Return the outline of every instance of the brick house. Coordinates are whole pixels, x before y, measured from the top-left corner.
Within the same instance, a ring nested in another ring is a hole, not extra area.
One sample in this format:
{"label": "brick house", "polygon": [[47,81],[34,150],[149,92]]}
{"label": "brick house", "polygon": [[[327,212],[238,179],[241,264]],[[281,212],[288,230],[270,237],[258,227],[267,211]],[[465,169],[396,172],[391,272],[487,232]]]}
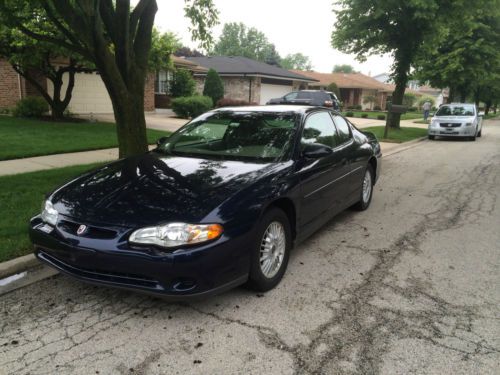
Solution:
{"label": "brick house", "polygon": [[[292,72],[299,73],[317,80],[317,82],[309,84],[309,88],[314,89],[326,89],[332,82],[336,84],[340,92],[340,99],[343,103],[345,107],[357,105],[361,105],[363,109],[370,109],[375,106],[380,106],[383,110],[385,108],[388,96],[392,93],[393,89],[387,85],[373,78],[361,73],[323,73],[311,71],[304,71],[292,70]],[[376,97],[375,103],[363,103],[365,98],[369,96]]]}
{"label": "brick house", "polygon": [[[72,98],[68,108],[70,112],[79,114],[98,113],[113,113],[112,103],[102,80],[97,70],[92,72],[78,73],[75,74],[75,84],[72,94]],[[28,82],[13,69],[6,59],[0,59],[0,109],[14,107],[17,101],[22,98],[29,96],[39,96],[39,92]],[[155,108],[154,104],[155,100],[154,94],[155,78],[155,73],[150,73],[146,79],[144,105],[145,111],[153,111]],[[49,95],[52,91],[52,82],[40,75],[37,81],[48,89]],[[63,84],[62,90],[65,90],[66,84]],[[60,64],[64,64],[63,60]]]}
{"label": "brick house", "polygon": [[[265,104],[269,99],[283,96],[287,93],[297,90],[307,88],[310,83],[316,82],[316,79],[278,67],[244,57],[232,56],[216,56],[212,57],[191,57],[186,59],[208,69],[212,68],[220,75],[224,85],[224,97],[251,102],[259,104]],[[203,90],[206,72],[194,72],[194,77],[197,83],[197,92],[201,93]]]}

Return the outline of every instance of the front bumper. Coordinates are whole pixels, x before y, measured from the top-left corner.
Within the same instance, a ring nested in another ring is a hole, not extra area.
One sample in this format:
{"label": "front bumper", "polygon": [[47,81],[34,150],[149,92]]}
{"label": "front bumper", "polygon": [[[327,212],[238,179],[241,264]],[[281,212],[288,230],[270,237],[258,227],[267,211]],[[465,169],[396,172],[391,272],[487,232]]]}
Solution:
{"label": "front bumper", "polygon": [[475,136],[476,132],[476,128],[473,126],[469,126],[461,125],[463,126],[450,128],[446,127],[434,126],[428,126],[428,135],[448,137],[470,137]]}
{"label": "front bumper", "polygon": [[151,253],[128,247],[128,244],[118,241],[112,246],[109,240],[105,247],[94,239],[95,246],[89,246],[89,243],[80,243],[56,226],[50,234],[41,230],[44,225],[38,215],[31,220],[29,233],[38,259],[64,273],[78,279],[89,283],[133,290],[161,296],[176,300],[192,298],[201,298],[220,293],[244,283],[248,278],[252,242],[248,234],[233,238],[223,237],[209,244],[175,252]]}

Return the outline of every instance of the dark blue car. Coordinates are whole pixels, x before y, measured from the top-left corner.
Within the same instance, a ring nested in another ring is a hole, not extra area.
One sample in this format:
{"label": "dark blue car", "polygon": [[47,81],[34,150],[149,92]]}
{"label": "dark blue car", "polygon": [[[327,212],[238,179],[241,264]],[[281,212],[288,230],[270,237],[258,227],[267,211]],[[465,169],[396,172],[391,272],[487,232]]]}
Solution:
{"label": "dark blue car", "polygon": [[259,291],[266,291],[277,285],[285,272],[291,248],[310,235],[336,214],[352,205],[363,211],[370,205],[374,185],[380,173],[381,154],[378,142],[372,134],[360,132],[338,113],[328,108],[299,106],[259,106],[217,109],[198,117],[167,138],[160,140],[157,148],[145,154],[117,161],[82,175],[52,192],[45,201],[42,213],[31,220],[30,235],[37,257],[60,271],[84,281],[110,286],[132,289],[177,298],[198,297],[220,292],[244,283]]}

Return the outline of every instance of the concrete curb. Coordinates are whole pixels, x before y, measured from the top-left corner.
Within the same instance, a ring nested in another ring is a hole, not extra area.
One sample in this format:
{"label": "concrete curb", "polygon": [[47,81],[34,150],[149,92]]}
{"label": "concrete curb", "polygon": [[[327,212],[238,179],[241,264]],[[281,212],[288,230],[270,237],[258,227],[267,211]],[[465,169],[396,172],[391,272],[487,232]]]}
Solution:
{"label": "concrete curb", "polygon": [[[4,262],[0,263],[0,280],[7,278],[14,275],[32,271],[37,276],[33,277],[30,277],[25,281],[14,287],[9,287],[8,290],[4,291],[0,287],[0,295],[8,291],[11,291],[16,289],[47,278],[53,276],[58,273],[56,270],[44,265],[39,261],[36,258],[33,254],[30,254],[25,256],[20,257]],[[403,143],[400,147],[396,147],[382,155],[385,157],[410,149],[420,144],[428,138],[426,136],[415,140]]]}
{"label": "concrete curb", "polygon": [[41,264],[36,258],[33,253],[28,255],[19,257],[5,262],[0,263],[0,279],[2,279],[18,273],[20,273],[29,269],[40,265]]}
{"label": "concrete curb", "polygon": [[401,145],[390,150],[385,153],[383,153],[383,157],[391,156],[392,155],[412,148],[417,146],[421,144],[428,139],[427,136],[426,136],[411,141],[402,143]]}

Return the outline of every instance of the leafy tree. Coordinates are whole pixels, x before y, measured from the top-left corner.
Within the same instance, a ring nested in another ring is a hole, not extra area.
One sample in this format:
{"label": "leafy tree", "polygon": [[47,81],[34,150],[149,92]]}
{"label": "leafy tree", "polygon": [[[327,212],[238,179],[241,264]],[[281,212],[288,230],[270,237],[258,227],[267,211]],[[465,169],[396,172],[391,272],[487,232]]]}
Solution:
{"label": "leafy tree", "polygon": [[185,69],[178,69],[174,72],[171,87],[171,93],[173,97],[186,97],[191,96],[194,94],[196,83],[191,74],[191,72]]}
{"label": "leafy tree", "polygon": [[498,47],[500,43],[500,0],[476,0],[473,7],[465,2],[461,3],[464,10],[459,17],[452,17],[443,25],[441,42],[421,50],[416,61],[417,75],[421,80],[429,81],[431,85],[441,88],[450,87],[450,100],[457,98],[462,102],[466,101],[468,97],[478,102],[482,95],[480,91],[489,91],[489,89],[483,89],[482,86],[488,87],[490,82],[495,81],[500,71],[500,51]]}
{"label": "leafy tree", "polygon": [[174,33],[171,32],[161,33],[155,28],[153,28],[152,35],[151,50],[149,56],[149,70],[167,70],[173,68],[170,57],[174,52],[179,49],[181,45],[178,36]]}
{"label": "leafy tree", "polygon": [[252,27],[249,28],[242,23],[225,23],[223,29],[222,34],[212,50],[210,54],[212,55],[241,56],[277,65],[280,59],[274,45],[270,43],[264,33]]}
{"label": "leafy tree", "polygon": [[[117,127],[120,157],[142,153],[147,151],[146,127],[144,113],[144,89],[147,75],[149,71],[149,55],[151,50],[154,19],[157,11],[157,0],[139,0],[133,8],[128,0],[81,0],[77,1],[55,0],[0,0],[0,22],[17,29],[36,40],[47,42],[78,54],[95,65],[99,72],[112,101]],[[202,45],[208,46],[211,41],[210,28],[217,20],[217,14],[212,0],[186,0],[185,13],[194,25],[191,30],[194,38],[201,41]],[[25,24],[37,21],[42,29],[42,22],[48,22],[57,33],[45,29],[43,33],[31,31]],[[31,4],[40,5],[43,10],[43,16],[27,15],[24,9]]]}
{"label": "leafy tree", "polygon": [[340,100],[340,91],[336,83],[334,81],[327,86],[327,91],[329,91],[335,93],[338,99],[339,98]]}
{"label": "leafy tree", "polygon": [[184,46],[179,47],[174,53],[175,56],[184,57],[205,57],[205,55],[201,52],[196,49],[192,49],[188,47]]}
{"label": "leafy tree", "polygon": [[218,73],[213,69],[209,69],[205,81],[204,86],[203,95],[211,98],[215,105],[220,99],[224,97],[224,88],[223,83]]}
{"label": "leafy tree", "polygon": [[348,64],[342,64],[340,65],[335,65],[332,71],[334,73],[348,73],[346,74],[352,73],[356,73],[356,72],[353,66]]}
{"label": "leafy tree", "polygon": [[[15,71],[26,79],[40,94],[50,107],[53,118],[60,119],[64,117],[64,113],[71,100],[75,77],[75,73],[87,70],[87,66],[80,55],[72,52],[63,47],[53,45],[43,41],[39,41],[27,36],[19,31],[0,24],[0,55],[7,59]],[[47,22],[38,21],[44,26],[42,27],[32,20],[26,23],[25,27],[34,32],[42,33],[52,26]],[[40,14],[41,9],[27,5],[24,9],[25,15]],[[47,85],[40,83],[40,78],[47,79],[52,83],[52,89],[49,93]],[[64,74],[68,76],[66,89],[62,91]],[[51,31],[57,33],[56,28]],[[59,33],[60,38],[65,37]]]}
{"label": "leafy tree", "polygon": [[373,105],[376,101],[376,97],[373,95],[367,95],[363,97],[363,104],[370,104],[370,109],[373,109]]}
{"label": "leafy tree", "polygon": [[294,54],[290,54],[286,55],[286,57],[281,60],[281,67],[285,69],[293,69],[297,70],[308,71],[312,70],[312,65],[311,61],[309,57],[301,53],[296,53]]}
{"label": "leafy tree", "polygon": [[[414,0],[398,1],[376,0],[340,0],[341,9],[336,11],[337,19],[332,36],[332,46],[344,52],[355,54],[360,61],[364,61],[368,55],[388,53],[392,54],[394,61],[392,69],[392,77],[396,86],[392,96],[392,103],[401,105],[408,80],[410,69],[419,51],[425,43],[434,43],[434,38],[440,36],[439,27],[442,23],[439,17],[440,14],[446,14],[446,20],[450,19],[450,13],[447,8],[450,4],[450,0]],[[400,124],[400,114],[391,114],[389,121],[390,127],[399,128]]]}

